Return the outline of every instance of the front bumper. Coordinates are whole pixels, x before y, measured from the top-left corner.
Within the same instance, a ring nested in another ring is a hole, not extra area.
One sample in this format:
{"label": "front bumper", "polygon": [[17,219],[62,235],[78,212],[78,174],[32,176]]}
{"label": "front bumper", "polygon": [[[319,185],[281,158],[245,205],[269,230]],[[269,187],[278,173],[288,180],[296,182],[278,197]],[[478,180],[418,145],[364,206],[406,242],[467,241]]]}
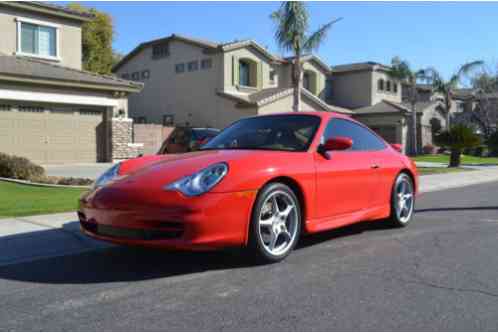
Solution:
{"label": "front bumper", "polygon": [[232,192],[228,193],[208,193],[190,199],[177,192],[149,193],[125,193],[105,188],[81,197],[78,213],[82,232],[91,237],[101,240],[119,244],[176,249],[195,250],[205,250],[246,245],[250,220],[252,207],[257,191]]}

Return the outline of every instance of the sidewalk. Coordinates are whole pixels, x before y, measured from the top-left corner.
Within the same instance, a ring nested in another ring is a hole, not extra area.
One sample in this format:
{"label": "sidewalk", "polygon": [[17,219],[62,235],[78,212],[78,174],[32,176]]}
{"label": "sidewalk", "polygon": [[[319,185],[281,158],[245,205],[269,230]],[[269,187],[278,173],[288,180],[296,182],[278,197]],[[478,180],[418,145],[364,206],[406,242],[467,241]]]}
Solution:
{"label": "sidewalk", "polygon": [[451,188],[462,187],[482,183],[498,181],[498,167],[494,166],[487,166],[474,171],[455,172],[453,173],[437,174],[420,176],[420,187],[419,189],[422,193],[442,190]]}
{"label": "sidewalk", "polygon": [[75,212],[57,214],[23,217],[0,219],[0,266],[26,261],[83,252],[96,249],[108,247],[107,243],[99,242],[88,237],[82,234],[79,229],[79,223]]}
{"label": "sidewalk", "polygon": [[[0,219],[0,267],[5,265],[45,258],[73,254],[110,247],[112,245],[94,240],[80,233],[77,216],[74,212],[58,214]],[[424,193],[482,183],[498,181],[498,167],[489,167],[484,170],[420,176],[420,192]]]}

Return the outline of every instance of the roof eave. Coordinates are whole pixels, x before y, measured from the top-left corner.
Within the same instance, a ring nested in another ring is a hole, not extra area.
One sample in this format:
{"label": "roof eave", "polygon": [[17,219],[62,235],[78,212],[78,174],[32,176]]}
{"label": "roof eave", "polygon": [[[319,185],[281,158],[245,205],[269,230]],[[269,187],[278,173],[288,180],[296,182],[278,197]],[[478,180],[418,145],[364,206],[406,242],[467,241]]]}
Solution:
{"label": "roof eave", "polygon": [[126,86],[122,85],[105,84],[97,83],[91,83],[79,82],[67,80],[54,80],[45,78],[41,78],[22,76],[17,76],[2,74],[0,74],[0,81],[16,82],[21,83],[38,84],[42,85],[57,86],[77,88],[94,90],[117,91],[123,92],[136,93],[140,92],[144,88],[142,83],[139,84]]}
{"label": "roof eave", "polygon": [[0,4],[12,7],[40,13],[75,20],[82,22],[87,22],[92,20],[94,18],[91,16],[87,16],[68,13],[63,11],[59,11],[55,9],[48,8],[41,6],[37,6],[33,4],[28,2],[23,2],[5,1]]}

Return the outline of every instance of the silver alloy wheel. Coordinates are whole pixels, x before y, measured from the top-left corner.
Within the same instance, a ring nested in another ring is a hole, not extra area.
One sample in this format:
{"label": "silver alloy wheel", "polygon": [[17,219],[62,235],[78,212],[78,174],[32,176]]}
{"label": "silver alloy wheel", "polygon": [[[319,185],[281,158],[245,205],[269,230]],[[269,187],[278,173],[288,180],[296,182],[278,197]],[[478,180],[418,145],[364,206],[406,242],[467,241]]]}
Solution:
{"label": "silver alloy wheel", "polygon": [[298,212],[296,208],[296,203],[292,197],[287,193],[283,191],[275,191],[266,198],[262,206],[259,218],[259,233],[263,246],[267,252],[275,256],[279,256],[286,253],[291,247],[295,240],[298,229]]}
{"label": "silver alloy wheel", "polygon": [[396,185],[396,193],[395,204],[396,212],[398,220],[402,223],[407,223],[410,219],[413,212],[414,204],[413,191],[413,187],[407,176],[401,177],[400,181]]}

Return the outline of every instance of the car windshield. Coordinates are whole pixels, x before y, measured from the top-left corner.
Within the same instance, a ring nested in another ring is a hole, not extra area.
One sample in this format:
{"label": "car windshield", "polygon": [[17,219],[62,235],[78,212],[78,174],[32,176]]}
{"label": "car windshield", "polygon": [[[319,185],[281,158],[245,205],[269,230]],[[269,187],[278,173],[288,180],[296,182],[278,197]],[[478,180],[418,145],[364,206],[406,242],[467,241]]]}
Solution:
{"label": "car windshield", "polygon": [[306,151],[311,143],[320,123],[320,117],[309,115],[270,115],[239,120],[225,129],[208,143],[201,147],[201,150],[224,149],[251,149],[270,150],[293,151]]}
{"label": "car windshield", "polygon": [[193,131],[193,135],[194,139],[202,140],[203,139],[209,139],[215,136],[219,133],[219,130],[211,129],[194,129]]}

